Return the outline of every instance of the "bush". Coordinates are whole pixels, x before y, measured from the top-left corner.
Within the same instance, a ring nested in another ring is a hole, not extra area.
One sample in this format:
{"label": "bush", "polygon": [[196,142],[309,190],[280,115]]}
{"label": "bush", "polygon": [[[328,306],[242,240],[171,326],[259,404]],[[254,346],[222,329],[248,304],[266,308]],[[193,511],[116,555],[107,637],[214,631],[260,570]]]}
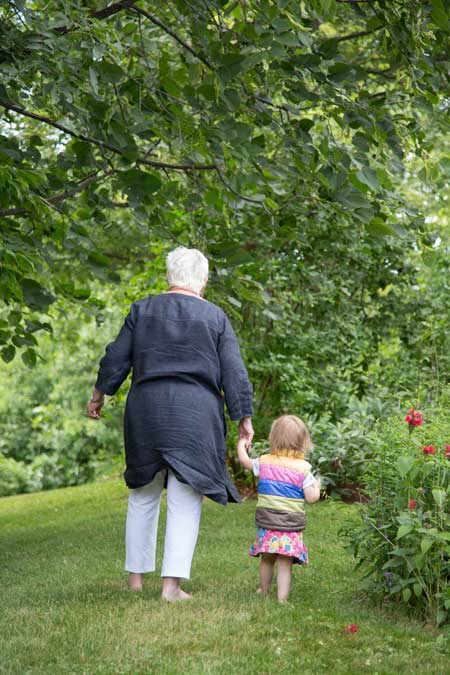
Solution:
{"label": "bush", "polygon": [[361,507],[361,518],[357,524],[348,523],[343,531],[351,551],[364,572],[363,586],[371,598],[391,598],[417,610],[426,620],[439,625],[450,620],[450,422],[448,414],[449,397],[445,395],[440,406],[430,407],[423,416],[423,426],[411,426],[400,416],[380,422],[370,439],[372,458],[368,461],[364,479],[370,501]]}
{"label": "bush", "polygon": [[[113,399],[108,399],[100,422],[88,419],[85,410],[95,379],[99,356],[103,353],[105,343],[115,328],[106,328],[107,338],[91,324],[84,325],[77,316],[76,327],[67,328],[66,343],[70,337],[70,345],[63,349],[48,338],[42,341],[42,357],[32,372],[18,361],[4,366],[5,374],[0,383],[0,495],[29,492],[79,484],[95,479],[104,466],[123,456],[122,405],[127,389],[126,384]],[[115,316],[113,320],[120,323],[120,316]]]}
{"label": "bush", "polygon": [[311,463],[316,474],[320,474],[322,486],[330,495],[338,497],[354,497],[363,487],[363,475],[366,469],[367,463],[371,456],[372,450],[369,440],[373,428],[377,421],[391,410],[393,404],[376,397],[371,397],[361,401],[355,398],[350,399],[346,412],[337,422],[332,423],[329,416],[322,416],[316,421],[308,421],[314,446],[308,459]]}
{"label": "bush", "polygon": [[6,458],[0,455],[0,497],[7,496],[26,491],[26,488],[29,483],[30,477],[30,472],[28,467],[23,462],[17,461],[11,458]]}

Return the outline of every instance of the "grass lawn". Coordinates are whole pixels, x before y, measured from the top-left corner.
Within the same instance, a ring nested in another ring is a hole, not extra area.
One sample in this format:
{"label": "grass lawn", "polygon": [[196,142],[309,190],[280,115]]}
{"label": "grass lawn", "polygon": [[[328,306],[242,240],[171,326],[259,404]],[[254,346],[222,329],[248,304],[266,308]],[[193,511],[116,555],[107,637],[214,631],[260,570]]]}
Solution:
{"label": "grass lawn", "polygon": [[[256,595],[258,563],[246,554],[254,535],[254,501],[224,508],[205,499],[200,536],[194,561],[192,579],[185,587],[196,595],[192,601],[171,605],[160,601],[160,579],[148,574],[143,594],[127,592],[123,567],[123,535],[126,507],[126,489],[118,480],[78,487],[0,499],[0,673],[5,674],[159,674],[307,674],[312,673],[353,674],[428,673],[450,675],[450,658],[436,649],[436,633],[393,607],[383,610],[369,605],[358,595],[350,557],[342,550],[336,533],[339,526],[357,507],[328,502],[309,507],[306,537],[311,562],[308,568],[295,568],[291,603],[284,606]],[[360,625],[357,635],[345,634],[342,629],[351,622]]]}

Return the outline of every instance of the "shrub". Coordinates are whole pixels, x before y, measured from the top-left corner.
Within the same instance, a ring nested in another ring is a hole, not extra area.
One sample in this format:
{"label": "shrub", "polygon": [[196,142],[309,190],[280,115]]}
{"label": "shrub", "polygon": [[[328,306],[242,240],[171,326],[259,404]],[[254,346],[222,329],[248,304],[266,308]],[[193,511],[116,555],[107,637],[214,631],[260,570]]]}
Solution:
{"label": "shrub", "polygon": [[361,517],[357,524],[348,523],[343,530],[350,550],[357,560],[357,566],[363,570],[363,587],[372,598],[391,598],[417,610],[427,620],[438,625],[450,620],[450,422],[448,414],[448,397],[444,397],[440,406],[433,407],[423,413],[423,425],[414,426],[402,417],[380,422],[371,440],[372,458],[368,461],[364,478],[370,501],[361,507]]}
{"label": "shrub", "polygon": [[316,474],[320,474],[322,486],[330,495],[338,497],[354,496],[363,486],[363,475],[372,452],[370,438],[372,431],[378,420],[391,410],[393,404],[376,397],[371,397],[361,401],[355,398],[350,399],[346,413],[337,421],[332,423],[328,416],[323,416],[316,420],[308,421],[314,447],[308,459],[311,463]]}
{"label": "shrub", "polygon": [[7,496],[26,491],[26,488],[30,480],[30,473],[29,469],[25,463],[10,458],[6,458],[0,455],[0,497]]}

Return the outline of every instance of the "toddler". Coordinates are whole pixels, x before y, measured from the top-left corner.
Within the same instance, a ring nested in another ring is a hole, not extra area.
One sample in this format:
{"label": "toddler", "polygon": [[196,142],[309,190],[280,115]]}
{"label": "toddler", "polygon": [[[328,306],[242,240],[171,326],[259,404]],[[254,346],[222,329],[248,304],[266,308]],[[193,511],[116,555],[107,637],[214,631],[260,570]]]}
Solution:
{"label": "toddler", "polygon": [[303,541],[302,533],[306,524],[304,502],[316,502],[320,496],[320,482],[311,474],[311,465],[303,458],[311,447],[311,442],[308,430],[303,421],[294,415],[283,415],[272,423],[269,439],[271,453],[252,460],[247,453],[248,445],[244,438],[238,442],[238,455],[241,465],[259,477],[258,488],[258,498],[255,518],[257,529],[256,542],[251,546],[250,555],[257,557],[261,555],[260,570],[260,593],[264,595],[269,594],[276,562],[278,567],[277,584],[277,594],[279,602],[286,602],[290,592],[292,564],[308,564],[308,553]]}

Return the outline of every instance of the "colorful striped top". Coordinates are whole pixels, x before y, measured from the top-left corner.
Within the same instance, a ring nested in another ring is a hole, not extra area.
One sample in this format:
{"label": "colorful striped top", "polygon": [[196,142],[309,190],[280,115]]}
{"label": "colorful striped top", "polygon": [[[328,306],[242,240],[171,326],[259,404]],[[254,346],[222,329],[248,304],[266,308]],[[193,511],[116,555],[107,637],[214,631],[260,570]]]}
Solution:
{"label": "colorful striped top", "polygon": [[315,480],[311,473],[311,465],[303,459],[269,454],[253,461],[253,470],[255,475],[259,475],[258,490],[258,498],[255,518],[257,527],[281,531],[302,531],[306,525],[306,520],[304,504],[305,500],[303,488],[312,484]]}

